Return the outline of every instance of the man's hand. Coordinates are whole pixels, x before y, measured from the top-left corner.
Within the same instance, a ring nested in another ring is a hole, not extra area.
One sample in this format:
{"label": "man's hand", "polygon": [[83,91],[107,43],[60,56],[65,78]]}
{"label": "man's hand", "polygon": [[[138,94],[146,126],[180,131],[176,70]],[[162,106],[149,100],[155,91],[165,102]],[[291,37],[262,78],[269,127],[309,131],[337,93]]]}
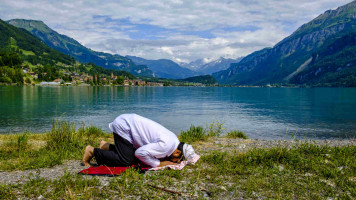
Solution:
{"label": "man's hand", "polygon": [[179,164],[169,161],[161,161],[159,166],[157,167],[161,167],[169,165],[177,165]]}

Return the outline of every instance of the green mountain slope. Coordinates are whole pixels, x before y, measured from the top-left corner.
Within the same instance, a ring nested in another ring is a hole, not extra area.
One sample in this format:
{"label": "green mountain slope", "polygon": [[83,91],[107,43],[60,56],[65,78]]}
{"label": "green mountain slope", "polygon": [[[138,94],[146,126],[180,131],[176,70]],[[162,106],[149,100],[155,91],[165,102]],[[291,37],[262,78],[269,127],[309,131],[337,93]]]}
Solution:
{"label": "green mountain slope", "polygon": [[[335,10],[330,10],[319,16],[313,20],[297,29],[294,33],[277,44],[272,48],[262,50],[249,55],[236,64],[232,64],[229,69],[212,74],[217,79],[219,83],[241,85],[262,85],[270,83],[297,83],[294,77],[303,71],[308,69],[310,63],[313,59],[313,55],[319,54],[318,52],[325,48],[325,44],[329,44],[342,37],[356,31],[356,0]],[[341,57],[339,61],[344,60]]]}
{"label": "green mountain slope", "polygon": [[25,30],[17,28],[13,26],[6,23],[0,19],[0,50],[4,52],[14,51],[20,56],[22,60],[26,60],[33,64],[39,64],[37,63],[46,64],[52,64],[60,62],[64,64],[70,64],[74,63],[74,59],[71,57],[53,49],[49,47],[31,34]]}
{"label": "green mountain slope", "polygon": [[189,82],[198,83],[207,84],[214,85],[212,84],[217,84],[217,82],[215,78],[213,76],[209,75],[202,75],[200,76],[196,76],[183,79],[182,79],[179,81]]}
{"label": "green mountain slope", "polygon": [[125,56],[128,58],[132,60],[137,64],[143,65],[147,65],[155,74],[156,77],[174,79],[178,79],[190,77],[197,75],[198,73],[195,72],[191,70],[181,67],[176,63],[170,60],[166,59],[152,60],[148,60],[141,58],[133,56]]}
{"label": "green mountain slope", "polygon": [[145,76],[153,76],[153,72],[147,67],[143,65],[137,65],[127,58],[119,55],[114,55],[106,53],[101,52],[97,52],[85,47],[75,40],[69,37],[60,34],[50,28],[45,24],[41,21],[18,19],[15,19],[7,21],[8,23],[17,27],[25,29],[30,32],[41,40],[49,46],[61,52],[72,56],[76,59],[81,62],[88,63],[93,63],[100,66],[110,69],[122,70],[127,71],[133,74]]}
{"label": "green mountain slope", "polygon": [[304,84],[320,86],[349,86],[356,87],[356,32],[354,32],[326,43],[315,53],[313,54],[312,59],[310,63],[307,68],[293,77],[290,82],[294,84]]}

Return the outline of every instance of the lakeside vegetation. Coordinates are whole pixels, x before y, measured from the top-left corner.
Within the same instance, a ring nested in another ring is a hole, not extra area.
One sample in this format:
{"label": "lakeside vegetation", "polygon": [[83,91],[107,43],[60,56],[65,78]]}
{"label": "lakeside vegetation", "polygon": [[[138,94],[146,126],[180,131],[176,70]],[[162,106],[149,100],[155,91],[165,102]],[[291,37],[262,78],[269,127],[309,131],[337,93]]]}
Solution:
{"label": "lakeside vegetation", "polygon": [[[194,126],[180,134],[180,140],[193,143],[194,148],[201,146],[199,153],[202,157],[194,166],[187,167],[180,171],[166,170],[142,174],[136,169],[132,169],[119,176],[110,178],[108,184],[103,184],[100,177],[88,179],[81,175],[68,173],[56,180],[49,180],[40,177],[38,173],[30,176],[24,184],[6,184],[0,185],[0,198],[5,199],[30,198],[69,199],[98,199],[111,198],[134,199],[138,197],[144,199],[171,199],[180,196],[196,199],[202,199],[209,197],[214,199],[259,198],[286,199],[324,199],[329,198],[352,199],[356,198],[356,156],[356,149],[354,145],[348,146],[334,147],[304,142],[298,142],[294,147],[278,146],[267,148],[255,148],[241,153],[236,146],[233,150],[212,150],[206,149],[208,143],[216,146],[216,138],[222,138],[244,142],[246,139],[228,139],[223,134],[223,125],[219,122],[213,122],[205,127],[199,126]],[[0,135],[0,169],[7,171],[33,169],[58,165],[67,160],[81,160],[85,146],[89,144],[96,146],[101,139],[112,141],[112,134],[106,133],[94,126],[87,127],[83,124],[77,129],[75,124],[67,122],[53,122],[51,131],[42,134],[28,133],[9,135]],[[232,138],[242,138],[247,135],[233,130],[227,137]],[[175,194],[148,186],[148,184],[179,192]]]}

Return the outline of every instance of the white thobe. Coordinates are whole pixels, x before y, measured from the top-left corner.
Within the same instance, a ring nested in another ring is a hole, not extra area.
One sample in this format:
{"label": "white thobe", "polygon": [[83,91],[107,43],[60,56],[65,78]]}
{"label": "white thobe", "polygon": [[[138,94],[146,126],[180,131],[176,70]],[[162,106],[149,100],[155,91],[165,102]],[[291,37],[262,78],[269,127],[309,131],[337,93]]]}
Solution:
{"label": "white thobe", "polygon": [[179,140],[175,134],[156,122],[136,114],[123,114],[119,116],[111,123],[109,125],[110,130],[115,133],[132,143],[135,149],[135,156],[144,163],[152,167],[157,167],[160,163],[159,159],[167,157],[171,155],[177,148],[179,144]]}

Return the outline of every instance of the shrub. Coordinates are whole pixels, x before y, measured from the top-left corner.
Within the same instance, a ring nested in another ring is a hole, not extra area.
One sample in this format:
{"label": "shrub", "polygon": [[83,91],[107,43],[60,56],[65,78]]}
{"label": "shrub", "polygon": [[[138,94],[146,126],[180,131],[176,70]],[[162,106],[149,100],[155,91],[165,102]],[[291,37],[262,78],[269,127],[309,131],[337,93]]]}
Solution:
{"label": "shrub", "polygon": [[199,126],[195,127],[194,125],[191,125],[190,129],[186,131],[182,131],[179,136],[180,140],[180,141],[189,143],[201,140],[205,140],[207,136],[204,131],[203,127]]}
{"label": "shrub", "polygon": [[26,77],[25,79],[25,83],[30,84],[31,84],[31,81],[29,77]]}
{"label": "shrub", "polygon": [[227,133],[227,135],[228,138],[237,138],[248,139],[248,136],[243,132],[238,130],[234,130]]}
{"label": "shrub", "polygon": [[0,77],[0,82],[7,83],[12,83],[12,82],[11,78],[7,77]]}

